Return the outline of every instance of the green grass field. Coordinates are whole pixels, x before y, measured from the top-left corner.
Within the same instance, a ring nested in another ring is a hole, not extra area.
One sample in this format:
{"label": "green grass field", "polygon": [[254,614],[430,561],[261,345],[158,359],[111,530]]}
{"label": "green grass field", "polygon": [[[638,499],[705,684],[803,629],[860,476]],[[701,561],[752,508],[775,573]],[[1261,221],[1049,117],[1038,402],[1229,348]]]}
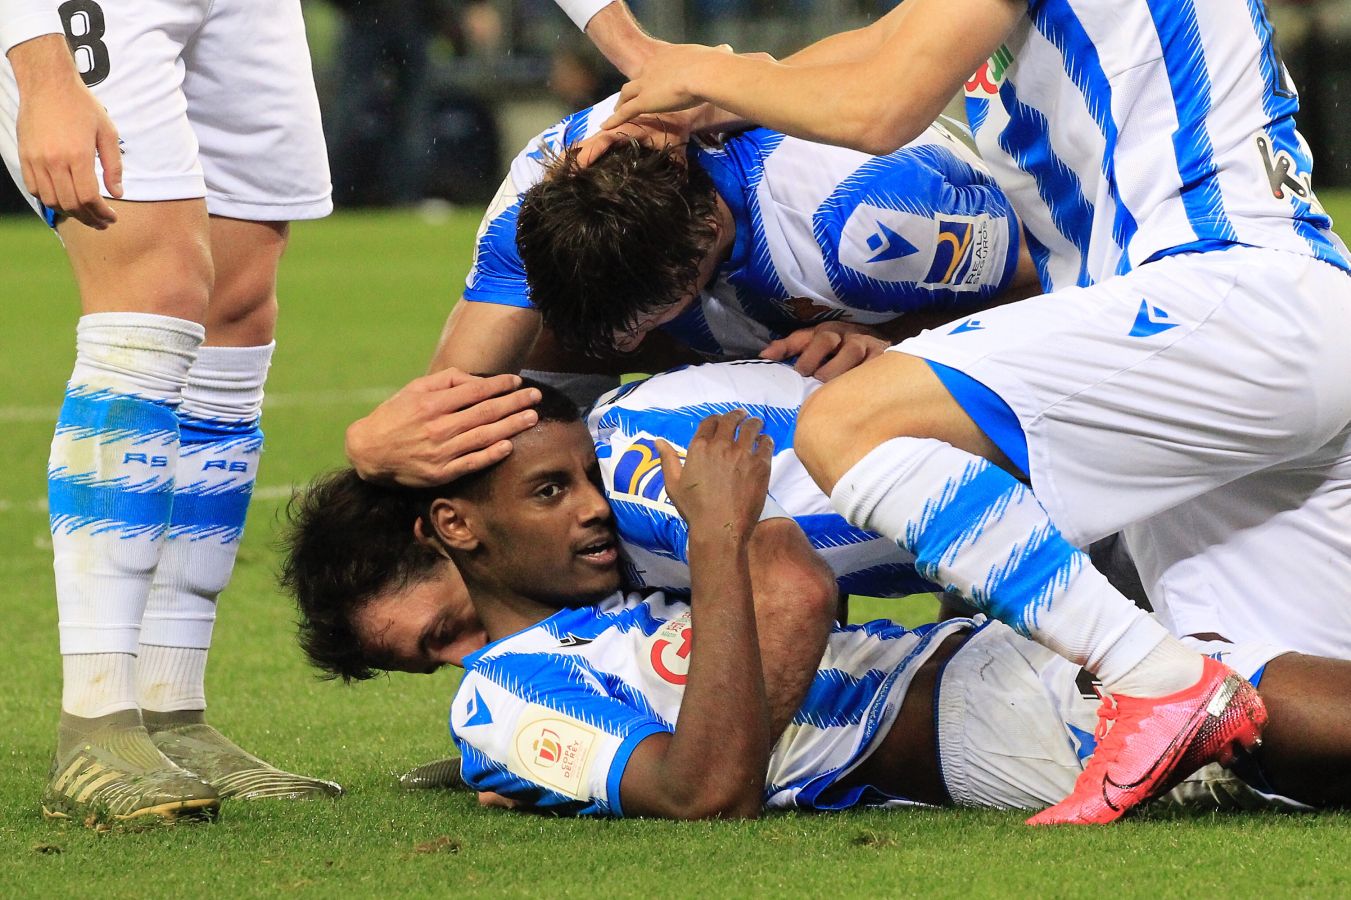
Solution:
{"label": "green grass field", "polygon": [[[208,677],[211,721],[269,760],[343,782],[349,794],[337,802],[226,804],[220,823],[102,834],[42,821],[37,801],[53,746],[60,690],[43,470],[56,409],[73,357],[73,328],[78,314],[73,285],[58,244],[30,219],[0,220],[0,427],[7,464],[0,470],[0,619],[7,633],[0,683],[0,897],[182,895],[335,897],[473,895],[758,896],[1183,896],[1340,895],[1351,892],[1351,817],[1340,814],[1136,820],[1105,829],[1032,831],[1014,814],[962,811],[861,812],[838,815],[777,815],[749,823],[573,822],[479,809],[468,794],[403,794],[393,786],[393,774],[451,750],[444,720],[457,675],[396,676],[349,688],[315,680],[294,644],[292,608],[273,586],[275,526],[293,487],[340,461],[344,425],[422,369],[465,270],[477,214],[458,214],[438,225],[405,215],[347,215],[298,227],[282,271],[283,316],[265,423],[270,441],[235,580],[223,599]],[[1350,194],[1332,197],[1334,208],[1351,220]],[[873,617],[892,611],[874,600],[855,612]]]}

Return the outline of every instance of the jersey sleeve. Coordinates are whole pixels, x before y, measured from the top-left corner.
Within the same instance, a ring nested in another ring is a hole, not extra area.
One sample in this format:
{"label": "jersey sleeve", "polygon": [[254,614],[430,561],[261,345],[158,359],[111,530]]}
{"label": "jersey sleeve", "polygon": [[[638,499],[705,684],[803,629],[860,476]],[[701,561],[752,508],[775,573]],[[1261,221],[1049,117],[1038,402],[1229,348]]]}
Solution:
{"label": "jersey sleeve", "polygon": [[516,229],[520,208],[519,191],[512,176],[508,176],[500,186],[497,194],[485,213],[476,236],[472,264],[466,279],[464,300],[527,308],[532,306],[524,267],[516,246]]}
{"label": "jersey sleeve", "polygon": [[[600,459],[603,478],[618,532],[629,549],[636,547],[646,552],[688,564],[688,526],[668,497],[655,437],[642,430],[633,436],[621,430],[611,430],[605,443],[604,456]],[[673,444],[683,460],[685,450]]]}
{"label": "jersey sleeve", "polygon": [[1020,225],[1007,196],[983,169],[937,143],[908,146],[862,166],[818,213],[817,232],[828,273],[839,300],[847,309],[867,313],[869,322],[884,312],[892,318],[914,310],[946,308],[957,312],[980,304],[1007,288],[1014,278],[1021,240]]}
{"label": "jersey sleeve", "polygon": [[524,266],[517,249],[516,236],[522,194],[542,180],[548,155],[575,144],[595,133],[614,108],[617,99],[615,95],[595,105],[571,114],[533,139],[513,160],[509,173],[500,186],[483,217],[475,241],[473,258],[463,294],[464,300],[533,309]]}
{"label": "jersey sleeve", "polygon": [[0,0],[0,55],[6,55],[11,48],[34,38],[53,33],[63,33],[57,0]]}
{"label": "jersey sleeve", "polygon": [[557,4],[569,17],[579,30],[584,31],[592,18],[613,0],[554,0]]}
{"label": "jersey sleeve", "polygon": [[633,751],[646,737],[675,729],[649,709],[641,709],[607,693],[598,678],[577,658],[543,653],[520,653],[480,659],[467,671],[451,707],[451,733],[462,755],[462,774],[467,784],[477,791],[495,792],[538,810],[562,814],[623,816],[619,787]]}

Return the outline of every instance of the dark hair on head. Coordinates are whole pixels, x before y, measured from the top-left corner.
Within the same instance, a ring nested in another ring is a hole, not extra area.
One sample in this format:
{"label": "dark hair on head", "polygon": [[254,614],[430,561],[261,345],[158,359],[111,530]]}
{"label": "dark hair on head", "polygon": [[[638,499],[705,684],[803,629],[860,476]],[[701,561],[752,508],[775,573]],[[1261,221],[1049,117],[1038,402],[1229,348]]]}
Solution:
{"label": "dark hair on head", "polygon": [[[291,499],[279,544],[283,555],[278,581],[295,598],[300,616],[298,640],[310,661],[330,678],[341,678],[346,682],[369,679],[383,668],[368,647],[363,647],[352,624],[355,614],[378,595],[427,580],[448,562],[441,554],[414,539],[414,523],[422,517],[426,534],[432,534],[426,517],[433,499],[482,491],[496,465],[445,485],[424,489],[380,485],[364,481],[350,468],[323,474]],[[522,379],[524,386],[539,389],[543,398],[536,406],[540,422],[573,423],[581,420],[577,407],[561,390],[530,379]]]}
{"label": "dark hair on head", "polygon": [[551,161],[545,178],[523,194],[516,235],[533,302],[546,324],[566,347],[596,354],[614,350],[614,334],[633,331],[641,318],[665,309],[695,290],[699,267],[716,240],[716,193],[712,181],[699,166],[685,161],[682,146],[651,149],[631,140],[617,145],[587,167],[579,166],[577,148],[569,148]]}
{"label": "dark hair on head", "polygon": [[414,540],[413,526],[430,502],[432,492],[374,484],[363,480],[350,468],[324,474],[293,496],[287,510],[287,522],[279,543],[284,553],[278,582],[295,598],[299,613],[299,643],[311,662],[331,678],[341,678],[346,682],[372,678],[380,667],[358,638],[352,623],[355,613],[380,594],[428,579],[446,560],[438,552]]}

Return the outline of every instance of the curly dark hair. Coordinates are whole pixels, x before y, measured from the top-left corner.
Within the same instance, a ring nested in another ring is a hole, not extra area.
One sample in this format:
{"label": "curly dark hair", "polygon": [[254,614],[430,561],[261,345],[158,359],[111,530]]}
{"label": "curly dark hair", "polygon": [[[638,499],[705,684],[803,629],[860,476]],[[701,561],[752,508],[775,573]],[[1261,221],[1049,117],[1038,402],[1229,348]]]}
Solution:
{"label": "curly dark hair", "polygon": [[689,294],[697,284],[699,266],[715,242],[716,193],[711,178],[694,162],[686,163],[681,146],[654,150],[631,141],[617,145],[588,167],[578,165],[576,147],[553,156],[544,179],[524,193],[515,235],[533,301],[545,323],[566,347],[598,355],[614,349],[614,334],[633,330],[641,318],[667,308]]}
{"label": "curly dark hair", "polygon": [[[329,678],[340,678],[347,682],[370,679],[383,668],[371,649],[362,645],[352,624],[355,614],[377,596],[431,579],[448,562],[444,556],[414,539],[414,524],[422,518],[425,532],[430,534],[429,508],[435,499],[452,496],[483,496],[496,465],[444,485],[423,489],[381,485],[364,481],[351,467],[323,474],[291,498],[278,544],[283,556],[278,578],[281,587],[294,597],[299,611],[298,639],[309,660]],[[577,405],[558,389],[527,378],[522,385],[540,390],[542,399],[536,406],[540,423],[580,421]]]}

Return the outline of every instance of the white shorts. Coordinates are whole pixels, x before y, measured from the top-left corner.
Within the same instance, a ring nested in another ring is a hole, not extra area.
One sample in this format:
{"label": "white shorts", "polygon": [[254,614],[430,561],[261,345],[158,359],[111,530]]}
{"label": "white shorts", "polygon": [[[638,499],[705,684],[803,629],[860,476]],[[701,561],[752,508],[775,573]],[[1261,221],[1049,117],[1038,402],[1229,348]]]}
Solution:
{"label": "white shorts", "polygon": [[[299,0],[78,0],[63,5],[81,73],[110,114],[122,140],[125,200],[152,201],[205,198],[210,214],[256,221],[288,221],[323,217],[332,210],[328,164]],[[16,145],[17,89],[10,64],[0,59],[0,152],[17,185],[23,186]]]}
{"label": "white shorts", "polygon": [[[938,753],[945,785],[956,806],[1039,809],[1059,801],[1068,794],[1096,744],[1094,737],[1100,700],[1082,669],[998,622],[990,622],[974,633],[946,664],[940,678],[937,695]],[[1271,659],[1287,651],[1268,644],[1254,645],[1192,641],[1194,650],[1219,657],[1245,677],[1254,678]],[[1195,808],[1202,807],[1195,790],[1173,799]],[[1289,802],[1274,797],[1273,804],[1284,807]],[[1261,803],[1248,789],[1249,802]],[[1209,781],[1221,777],[1211,772]]]}
{"label": "white shorts", "polygon": [[940,677],[936,705],[938,752],[943,780],[956,806],[1037,809],[1053,804],[1068,795],[1082,767],[1080,752],[1086,757],[1092,752],[1098,700],[1086,681],[1083,689],[1075,682],[1081,669],[1047,649],[1022,637],[1003,624],[991,621],[972,635],[947,662]]}
{"label": "white shorts", "polygon": [[1155,611],[1180,634],[1214,632],[1236,641],[1264,640],[1320,655],[1351,657],[1351,383],[1351,276],[1313,258],[1273,250],[1237,248],[1219,252],[1170,257],[1087,289],[1075,288],[1001,307],[905,341],[895,349],[960,370],[997,393],[1015,413],[1026,437],[1032,487],[1063,534],[1079,547],[1123,529]]}

